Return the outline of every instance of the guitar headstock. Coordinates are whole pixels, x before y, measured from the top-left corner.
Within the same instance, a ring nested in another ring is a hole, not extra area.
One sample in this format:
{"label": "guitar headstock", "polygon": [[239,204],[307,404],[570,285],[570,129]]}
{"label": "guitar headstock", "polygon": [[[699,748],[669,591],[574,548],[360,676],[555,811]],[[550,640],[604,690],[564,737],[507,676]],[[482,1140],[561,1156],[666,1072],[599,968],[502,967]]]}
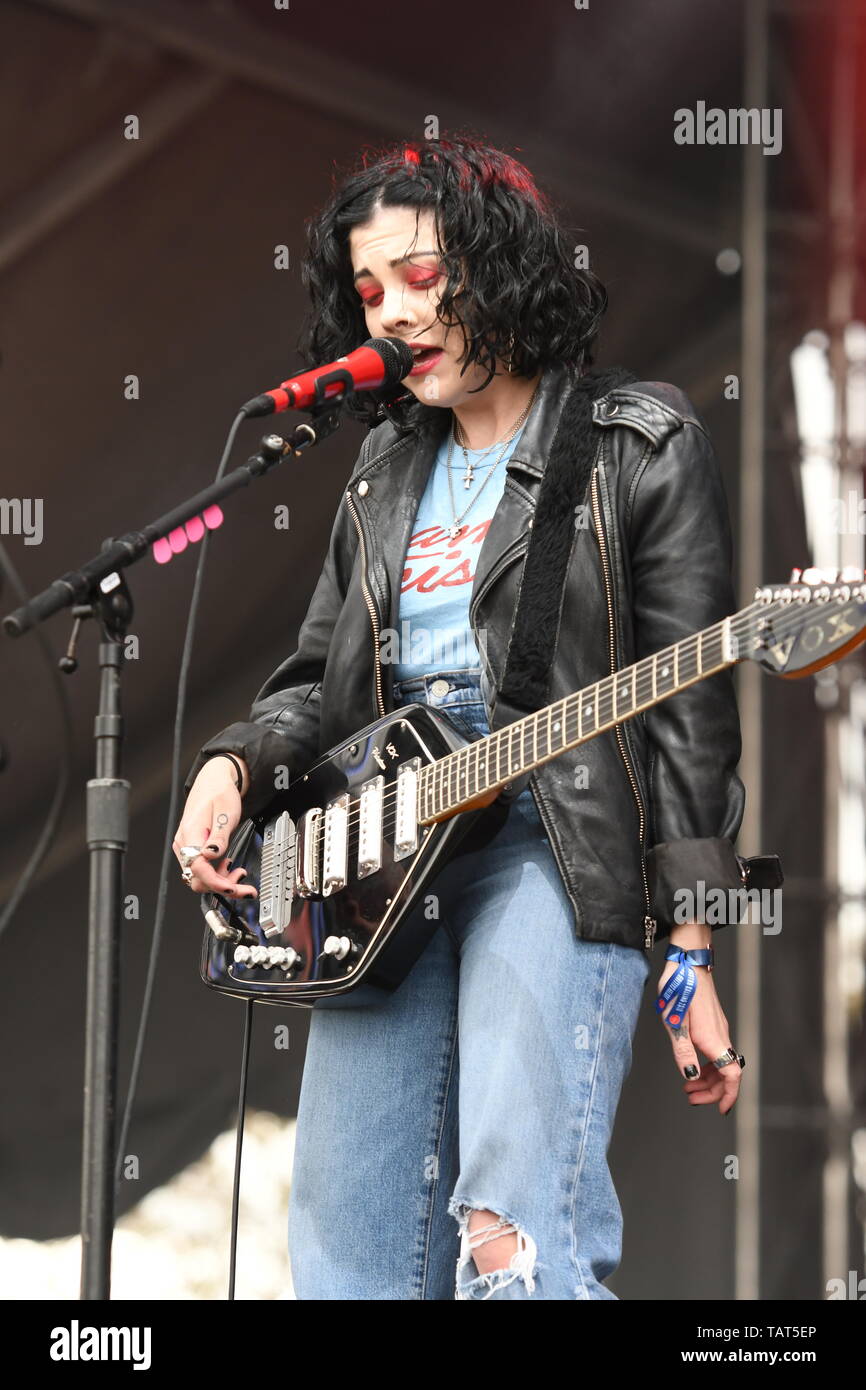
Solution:
{"label": "guitar headstock", "polygon": [[738,634],[738,647],[744,656],[756,661],[773,674],[797,678],[811,673],[840,659],[866,640],[866,572],[854,569],[832,571],[808,568],[794,570],[788,584],[764,586],[756,590],[754,604],[740,616],[741,628]]}

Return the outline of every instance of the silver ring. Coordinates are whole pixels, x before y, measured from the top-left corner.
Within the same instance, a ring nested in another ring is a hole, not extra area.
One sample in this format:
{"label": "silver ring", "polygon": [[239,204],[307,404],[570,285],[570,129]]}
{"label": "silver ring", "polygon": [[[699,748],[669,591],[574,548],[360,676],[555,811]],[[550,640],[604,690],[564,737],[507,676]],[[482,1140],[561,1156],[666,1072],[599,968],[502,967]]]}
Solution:
{"label": "silver ring", "polygon": [[713,1061],[713,1065],[720,1069],[734,1062],[739,1062],[741,1069],[745,1064],[745,1059],[740,1057],[732,1048],[728,1048],[722,1055]]}
{"label": "silver ring", "polygon": [[182,870],[181,877],[187,884],[191,884],[193,873],[192,869],[188,866]]}
{"label": "silver ring", "polygon": [[179,857],[184,869],[188,868],[192,861],[202,853],[202,846],[187,845],[180,848]]}

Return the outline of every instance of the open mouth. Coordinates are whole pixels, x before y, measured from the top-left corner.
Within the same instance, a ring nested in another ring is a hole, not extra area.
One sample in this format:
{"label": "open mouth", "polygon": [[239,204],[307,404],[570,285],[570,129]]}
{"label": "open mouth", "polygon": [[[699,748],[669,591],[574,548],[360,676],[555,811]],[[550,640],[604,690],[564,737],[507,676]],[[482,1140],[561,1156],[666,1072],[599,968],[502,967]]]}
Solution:
{"label": "open mouth", "polygon": [[422,373],[431,369],[443,354],[442,349],[429,347],[413,348],[414,365],[408,375],[412,376]]}

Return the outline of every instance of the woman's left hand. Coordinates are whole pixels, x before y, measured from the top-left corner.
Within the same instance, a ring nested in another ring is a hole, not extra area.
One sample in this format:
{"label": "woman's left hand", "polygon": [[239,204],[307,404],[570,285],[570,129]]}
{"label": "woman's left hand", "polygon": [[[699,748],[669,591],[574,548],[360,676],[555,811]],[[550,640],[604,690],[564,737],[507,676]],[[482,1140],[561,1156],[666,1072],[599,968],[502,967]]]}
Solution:
{"label": "woman's left hand", "polygon": [[[732,1046],[728,1023],[716,991],[713,977],[706,966],[691,966],[697,977],[696,988],[681,1025],[674,1030],[666,1021],[674,1008],[674,1000],[670,1001],[663,1014],[658,1014],[670,1039],[677,1069],[685,1079],[684,1089],[692,1106],[718,1103],[720,1114],[727,1114],[733,1107],[738,1097],[742,1071],[736,1060],[719,1069],[712,1062]],[[674,960],[665,962],[659,981],[656,998],[660,997],[666,983],[680,967]],[[711,1060],[699,1066],[696,1047]],[[692,1076],[685,1075],[689,1067],[695,1069]]]}

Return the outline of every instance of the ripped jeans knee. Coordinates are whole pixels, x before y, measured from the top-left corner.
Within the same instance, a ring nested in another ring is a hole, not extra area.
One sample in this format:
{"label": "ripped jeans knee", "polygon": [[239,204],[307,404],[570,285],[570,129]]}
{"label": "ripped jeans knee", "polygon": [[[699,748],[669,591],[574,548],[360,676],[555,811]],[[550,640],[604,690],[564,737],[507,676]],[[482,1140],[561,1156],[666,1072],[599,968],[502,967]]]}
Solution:
{"label": "ripped jeans knee", "polygon": [[[461,1245],[457,1265],[455,1300],[492,1298],[500,1291],[521,1281],[525,1288],[525,1293],[516,1289],[506,1297],[531,1297],[535,1289],[535,1274],[537,1270],[537,1249],[535,1241],[513,1219],[500,1215],[495,1222],[468,1230],[471,1211],[491,1211],[493,1207],[489,1203],[460,1201],[451,1197],[448,1210],[458,1221]],[[479,1274],[473,1258],[473,1249],[504,1234],[517,1234],[517,1248],[506,1267]]]}

